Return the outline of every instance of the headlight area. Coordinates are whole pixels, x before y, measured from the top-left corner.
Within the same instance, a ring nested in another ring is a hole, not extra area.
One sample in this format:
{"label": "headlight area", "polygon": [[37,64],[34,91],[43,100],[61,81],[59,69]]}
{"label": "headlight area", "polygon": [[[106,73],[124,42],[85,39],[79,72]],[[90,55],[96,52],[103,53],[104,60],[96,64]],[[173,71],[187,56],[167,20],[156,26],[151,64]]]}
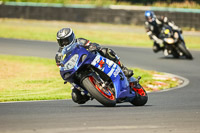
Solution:
{"label": "headlight area", "polygon": [[175,42],[173,38],[164,38],[164,41],[168,43],[169,44],[173,44]]}
{"label": "headlight area", "polygon": [[70,60],[65,63],[64,68],[65,72],[67,70],[69,70],[75,67],[77,61],[79,56],[77,55],[79,54],[77,54],[73,55],[70,59]]}

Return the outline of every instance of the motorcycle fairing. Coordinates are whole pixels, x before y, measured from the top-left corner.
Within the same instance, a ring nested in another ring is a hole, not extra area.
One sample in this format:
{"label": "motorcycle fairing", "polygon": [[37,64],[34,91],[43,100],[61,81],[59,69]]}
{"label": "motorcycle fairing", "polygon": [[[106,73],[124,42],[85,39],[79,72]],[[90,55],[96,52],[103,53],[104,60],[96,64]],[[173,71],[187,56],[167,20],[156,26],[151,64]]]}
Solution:
{"label": "motorcycle fairing", "polygon": [[[69,80],[71,79],[67,77],[67,78],[65,77],[66,73],[69,74],[69,77],[75,73],[83,64],[90,64],[91,62],[95,57],[95,55],[90,53],[91,52],[89,52],[84,48],[78,45],[76,45],[76,46],[69,49],[68,47],[65,47],[62,52],[63,58],[65,54],[66,55],[69,55],[65,57],[61,62],[62,65],[63,63],[63,67],[61,64],[60,68],[60,72],[61,76],[65,81],[69,82],[73,82],[73,80]],[[78,58],[76,64],[75,62],[75,66],[71,69],[69,70],[65,70],[64,65],[65,64],[76,54],[78,54]],[[82,58],[85,55],[86,56],[85,60],[82,60]]]}
{"label": "motorcycle fairing", "polygon": [[[135,93],[132,89],[130,90],[128,79],[126,77],[119,66],[120,65],[118,65],[112,61],[104,57],[97,53],[98,54],[94,54],[90,52],[89,52],[84,48],[82,46],[76,45],[75,46],[65,47],[62,52],[63,57],[64,57],[61,62],[62,65],[60,67],[60,73],[62,77],[65,81],[73,83],[72,82],[74,81],[70,78],[82,65],[86,64],[90,64],[99,69],[108,75],[111,79],[113,83],[115,90],[115,95],[116,99],[121,98],[131,97],[131,98],[135,97]],[[78,56],[78,58],[73,68],[69,70],[65,70],[64,66],[76,53]],[[83,60],[81,60],[81,59],[83,55],[84,55],[88,56]],[[67,55],[65,58],[64,55]],[[66,78],[66,74],[68,74],[67,76]]]}
{"label": "motorcycle fairing", "polygon": [[113,82],[115,90],[115,94],[117,100],[117,98],[132,97],[136,95],[135,94],[134,92],[130,93],[131,91],[129,85],[129,83],[126,77],[119,66],[111,60],[108,59],[98,54],[92,62],[91,65],[92,65],[99,69],[109,76]]}

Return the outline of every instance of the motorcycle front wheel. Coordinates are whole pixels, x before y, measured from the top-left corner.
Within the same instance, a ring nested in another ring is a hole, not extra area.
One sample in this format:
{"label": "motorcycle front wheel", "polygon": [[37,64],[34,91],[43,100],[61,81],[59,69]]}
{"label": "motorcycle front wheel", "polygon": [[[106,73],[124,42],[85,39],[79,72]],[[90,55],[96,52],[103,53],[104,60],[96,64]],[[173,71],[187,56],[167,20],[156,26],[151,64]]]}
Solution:
{"label": "motorcycle front wheel", "polygon": [[112,92],[111,88],[109,86],[103,87],[102,84],[97,82],[94,77],[90,76],[88,77],[86,77],[82,82],[83,85],[88,91],[96,100],[102,104],[107,107],[114,107],[116,104],[116,100],[114,92]]}
{"label": "motorcycle front wheel", "polygon": [[187,48],[181,43],[179,43],[178,46],[179,50],[184,54],[187,59],[193,59],[192,55],[191,54]]}

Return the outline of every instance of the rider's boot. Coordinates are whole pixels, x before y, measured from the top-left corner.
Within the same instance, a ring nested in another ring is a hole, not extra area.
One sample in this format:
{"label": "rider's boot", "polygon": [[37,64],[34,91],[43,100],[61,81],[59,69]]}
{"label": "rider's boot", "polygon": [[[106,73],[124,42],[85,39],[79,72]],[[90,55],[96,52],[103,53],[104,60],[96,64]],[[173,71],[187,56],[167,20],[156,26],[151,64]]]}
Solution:
{"label": "rider's boot", "polygon": [[101,50],[100,51],[103,56],[109,59],[110,59],[119,65],[127,78],[129,78],[133,75],[133,71],[124,66],[119,60],[119,58],[115,52],[111,49],[107,48],[101,48]]}
{"label": "rider's boot", "polygon": [[121,68],[127,78],[131,78],[129,77],[133,76],[133,70],[131,70],[126,67],[119,61],[118,60],[118,64]]}
{"label": "rider's boot", "polygon": [[164,47],[159,45],[158,43],[154,42],[153,49],[154,52],[156,53],[162,50],[164,50]]}
{"label": "rider's boot", "polygon": [[84,104],[86,102],[91,98],[85,94],[86,95],[82,95],[80,90],[76,89],[78,88],[73,87],[72,90],[71,97],[72,95],[72,100],[76,103],[80,104]]}

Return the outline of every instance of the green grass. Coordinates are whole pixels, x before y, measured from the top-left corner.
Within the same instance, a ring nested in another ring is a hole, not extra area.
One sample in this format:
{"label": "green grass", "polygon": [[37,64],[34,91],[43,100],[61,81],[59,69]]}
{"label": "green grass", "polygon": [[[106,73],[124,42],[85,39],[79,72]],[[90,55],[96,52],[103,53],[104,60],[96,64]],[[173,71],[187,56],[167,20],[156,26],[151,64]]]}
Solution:
{"label": "green grass", "polygon": [[[140,27],[132,25],[117,25],[97,23],[80,23],[60,21],[41,21],[33,20],[13,19],[0,19],[0,37],[7,38],[27,39],[32,40],[55,41],[56,41],[56,34],[58,30],[64,27],[71,27],[74,31],[76,35],[77,38],[80,37],[86,38],[93,42],[94,42],[105,45],[115,45],[124,46],[147,47],[152,47],[152,43],[153,43],[146,34],[144,28],[145,27]],[[189,35],[187,36],[183,36],[185,37],[186,45],[191,49],[200,49],[200,37],[198,36],[193,36]]]}
{"label": "green grass", "polygon": [[37,100],[62,99],[70,98],[70,88],[69,90],[70,85],[64,85],[62,80],[60,76],[59,75],[59,70],[55,64],[54,60],[52,59],[46,59],[34,57],[29,57],[11,56],[1,55],[0,58],[1,65],[0,68],[1,73],[0,76],[0,101],[16,101]]}
{"label": "green grass", "polygon": [[[59,74],[59,70],[55,64],[55,61],[52,59],[48,59],[33,57],[7,56],[5,55],[0,55],[0,102],[7,101],[16,101],[39,100],[67,99],[71,98],[71,89],[70,91],[71,84],[64,85],[62,80]],[[0,37],[9,38],[28,39],[33,40],[56,41],[56,32],[60,29],[64,27],[72,27],[77,37],[81,37],[86,38],[92,41],[100,44],[104,44],[125,46],[135,46],[150,47],[152,46],[152,42],[147,36],[145,32],[141,32],[141,28],[133,25],[121,25],[103,24],[79,23],[59,21],[40,21],[34,20],[12,19],[0,19]],[[137,68],[133,68],[135,75],[135,77],[142,76],[141,83],[147,91],[152,91],[152,88],[148,87],[148,85],[157,85],[156,81],[160,81],[158,80],[153,79],[153,75],[159,73],[154,71],[150,71],[144,70]],[[188,46],[191,48],[200,49],[199,42],[200,44],[200,38],[198,37],[186,36],[186,44],[189,39]],[[167,84],[163,86],[157,88],[162,89],[178,86],[178,82],[170,79],[165,81],[161,81]]]}
{"label": "green grass", "polygon": [[[116,31],[116,29],[119,29],[119,26],[123,29],[126,30],[128,29],[128,26],[118,25],[104,24],[88,24],[80,23],[52,21],[40,21],[32,20],[12,19],[0,19],[0,37],[7,38],[13,38],[24,39],[37,40],[52,41],[56,41],[56,34],[58,30],[64,27],[72,27],[76,35],[76,37],[81,37],[86,38],[92,41],[92,42],[96,42],[100,44],[118,45],[137,46],[145,46],[151,45],[151,42],[145,33],[122,32],[118,32],[121,30]],[[103,29],[99,28],[96,29],[95,27],[104,27]],[[129,27],[134,29],[134,25]],[[111,27],[111,29],[108,28]]]}
{"label": "green grass", "polygon": [[[0,69],[0,102],[13,101],[18,101],[41,100],[48,100],[63,99],[67,99],[71,98],[71,88],[70,90],[71,85],[69,83],[64,85],[63,81],[59,73],[59,69],[56,65],[54,59],[50,59],[34,57],[9,56],[7,55],[0,55],[0,64],[1,62]],[[137,68],[133,68],[135,75],[135,77],[142,76],[141,83],[147,91],[152,91],[152,89],[147,87],[148,83],[154,85],[157,80],[153,79],[153,74],[162,74],[157,72],[144,70]],[[162,81],[166,83],[167,85],[158,88],[163,89],[177,86],[179,82],[170,80]]]}

